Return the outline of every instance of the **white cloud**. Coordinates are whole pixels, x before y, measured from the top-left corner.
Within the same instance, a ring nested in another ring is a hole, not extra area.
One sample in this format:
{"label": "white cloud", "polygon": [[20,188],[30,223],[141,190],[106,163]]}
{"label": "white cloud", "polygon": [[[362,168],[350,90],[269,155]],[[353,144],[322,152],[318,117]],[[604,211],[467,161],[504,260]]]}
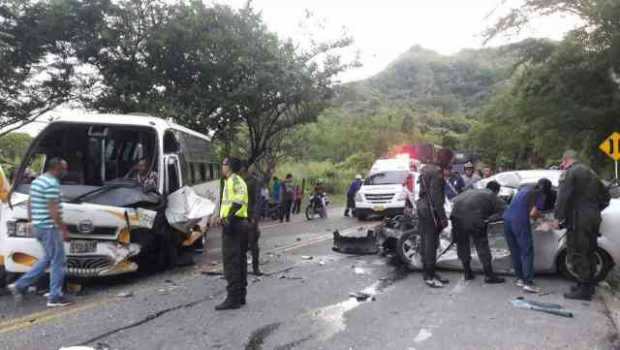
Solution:
{"label": "white cloud", "polygon": [[[346,73],[341,79],[352,80],[362,79],[381,71],[387,64],[412,46],[417,44],[444,54],[453,54],[464,48],[482,48],[481,32],[493,22],[485,17],[500,4],[502,0],[384,0],[380,1],[356,0],[254,0],[251,4],[261,12],[270,29],[285,37],[289,37],[297,41],[304,41],[298,26],[304,18],[307,9],[319,18],[324,19],[325,27],[324,34],[335,36],[345,27],[355,40],[354,49],[360,51],[363,67]],[[574,27],[577,22],[575,18],[552,17],[535,20],[532,26],[516,37],[495,40],[492,44],[497,45],[531,36],[560,39],[564,33]],[[229,0],[220,2],[238,8],[245,4],[247,0]]]}

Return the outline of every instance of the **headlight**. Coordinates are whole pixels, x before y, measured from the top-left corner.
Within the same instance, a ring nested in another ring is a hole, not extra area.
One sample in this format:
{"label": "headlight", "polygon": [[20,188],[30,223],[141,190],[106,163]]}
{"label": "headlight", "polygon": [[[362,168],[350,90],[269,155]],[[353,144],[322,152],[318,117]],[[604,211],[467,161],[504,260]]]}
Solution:
{"label": "headlight", "polygon": [[8,236],[13,237],[33,237],[31,228],[28,222],[22,221],[17,221],[11,220],[7,222],[7,232]]}
{"label": "headlight", "polygon": [[355,202],[363,202],[363,197],[361,193],[359,192],[357,192],[355,196]]}

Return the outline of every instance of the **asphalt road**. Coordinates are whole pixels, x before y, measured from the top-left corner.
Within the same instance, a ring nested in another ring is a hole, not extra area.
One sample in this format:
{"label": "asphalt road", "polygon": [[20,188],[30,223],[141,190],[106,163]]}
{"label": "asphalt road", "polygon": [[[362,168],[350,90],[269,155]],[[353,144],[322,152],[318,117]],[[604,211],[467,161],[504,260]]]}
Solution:
{"label": "asphalt road", "polygon": [[[304,221],[299,215],[290,223],[264,223],[261,245],[263,251],[262,264],[265,276],[249,276],[248,304],[240,310],[217,312],[212,308],[224,298],[225,282],[217,275],[202,275],[197,271],[200,266],[215,272],[219,271],[219,233],[210,233],[207,254],[198,258],[199,266],[179,269],[152,276],[136,276],[87,282],[71,308],[47,310],[43,296],[31,294],[23,306],[16,307],[9,295],[0,296],[0,349],[53,349],[81,345],[102,349],[345,349],[600,349],[611,349],[617,335],[604,304],[597,298],[591,302],[566,301],[560,296],[570,284],[555,275],[537,278],[545,292],[539,296],[525,296],[511,283],[489,286],[484,284],[481,277],[466,284],[458,272],[446,272],[452,283],[444,289],[431,289],[423,285],[420,274],[406,271],[389,259],[374,255],[366,256],[343,255],[331,251],[331,231],[361,225],[357,221],[340,217],[342,211],[333,209],[328,220]],[[522,295],[534,300],[559,303],[576,314],[574,318],[565,318],[512,307],[510,300]],[[362,302],[348,296],[353,292],[364,292],[371,296]]]}

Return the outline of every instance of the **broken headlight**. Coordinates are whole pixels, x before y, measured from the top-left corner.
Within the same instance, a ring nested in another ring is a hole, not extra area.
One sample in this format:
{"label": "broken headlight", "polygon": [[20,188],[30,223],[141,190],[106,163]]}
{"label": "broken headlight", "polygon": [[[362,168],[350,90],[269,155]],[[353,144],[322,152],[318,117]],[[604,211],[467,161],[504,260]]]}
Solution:
{"label": "broken headlight", "polygon": [[25,221],[21,221],[9,220],[7,223],[7,233],[9,237],[33,237],[32,231],[29,222]]}

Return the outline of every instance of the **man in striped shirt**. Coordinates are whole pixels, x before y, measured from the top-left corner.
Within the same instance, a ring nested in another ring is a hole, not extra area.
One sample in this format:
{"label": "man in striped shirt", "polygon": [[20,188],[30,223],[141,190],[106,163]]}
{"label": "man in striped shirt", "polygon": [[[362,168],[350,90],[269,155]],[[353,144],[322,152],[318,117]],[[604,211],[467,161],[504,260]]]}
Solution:
{"label": "man in striped shirt", "polygon": [[36,238],[42,244],[44,251],[44,257],[35,264],[32,269],[13,284],[7,286],[17,301],[21,301],[24,293],[45,271],[49,266],[50,270],[50,291],[47,304],[48,307],[59,307],[72,304],[63,294],[62,289],[65,272],[65,260],[64,241],[69,241],[69,233],[62,220],[62,213],[60,187],[60,180],[67,171],[68,166],[65,160],[54,158],[48,162],[48,171],[40,176],[32,182],[30,190],[30,199],[28,207],[28,215]]}

